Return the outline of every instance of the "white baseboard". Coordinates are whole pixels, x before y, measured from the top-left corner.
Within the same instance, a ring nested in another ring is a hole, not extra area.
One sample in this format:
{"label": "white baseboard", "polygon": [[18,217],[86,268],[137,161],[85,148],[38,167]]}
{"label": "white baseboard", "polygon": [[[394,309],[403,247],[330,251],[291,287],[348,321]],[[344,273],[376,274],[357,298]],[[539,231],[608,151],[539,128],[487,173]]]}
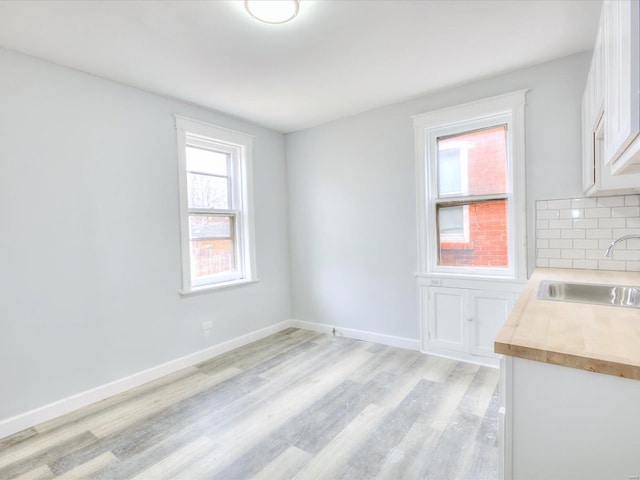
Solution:
{"label": "white baseboard", "polygon": [[[361,340],[386,345],[412,350],[420,351],[420,341],[416,339],[387,335],[373,332],[346,328],[335,326],[336,334],[349,338]],[[332,333],[334,326],[323,324],[294,319],[290,319],[290,326],[302,329],[326,333]]]}
{"label": "white baseboard", "polygon": [[88,405],[182,369],[199,363],[234,349],[283,330],[292,326],[290,319],[273,325],[173,360],[109,383],[94,388],[68,397],[7,419],[0,420],[0,439]]}
{"label": "white baseboard", "polygon": [[421,350],[424,354],[432,355],[478,365],[495,368],[499,368],[500,364],[500,359],[497,357],[488,357],[450,350],[431,347]]}

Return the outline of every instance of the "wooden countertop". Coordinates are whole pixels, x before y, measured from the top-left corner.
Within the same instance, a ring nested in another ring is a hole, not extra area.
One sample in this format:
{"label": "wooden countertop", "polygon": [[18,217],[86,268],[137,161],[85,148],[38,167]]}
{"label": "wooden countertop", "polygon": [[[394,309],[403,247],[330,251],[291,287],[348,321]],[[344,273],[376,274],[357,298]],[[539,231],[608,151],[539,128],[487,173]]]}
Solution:
{"label": "wooden countertop", "polygon": [[559,269],[536,269],[495,341],[494,348],[496,353],[628,378],[640,380],[640,309],[536,299],[536,294],[541,280],[555,280],[586,283],[633,285],[640,286],[640,272],[624,272]]}

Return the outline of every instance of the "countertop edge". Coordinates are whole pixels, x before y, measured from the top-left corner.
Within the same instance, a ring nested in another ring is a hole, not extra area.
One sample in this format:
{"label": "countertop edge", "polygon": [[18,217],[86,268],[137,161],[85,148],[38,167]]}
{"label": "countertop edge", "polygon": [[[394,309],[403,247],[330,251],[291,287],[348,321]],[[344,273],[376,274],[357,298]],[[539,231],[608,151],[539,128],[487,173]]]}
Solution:
{"label": "countertop edge", "polygon": [[[531,325],[532,315],[527,315],[527,309],[535,307],[537,300],[535,295],[541,277],[547,275],[584,275],[585,271],[574,273],[570,271],[558,273],[558,269],[537,269],[522,293],[507,320],[494,341],[494,351],[499,354],[561,366],[636,380],[640,380],[640,364],[635,356],[626,363],[624,357],[621,361],[605,358],[608,354],[598,355],[590,355],[591,352],[584,352],[579,349],[575,352],[561,351],[551,345],[547,346],[544,337],[527,338],[523,340],[522,335],[518,335],[520,326]],[[534,321],[549,322],[549,318],[539,318]]]}

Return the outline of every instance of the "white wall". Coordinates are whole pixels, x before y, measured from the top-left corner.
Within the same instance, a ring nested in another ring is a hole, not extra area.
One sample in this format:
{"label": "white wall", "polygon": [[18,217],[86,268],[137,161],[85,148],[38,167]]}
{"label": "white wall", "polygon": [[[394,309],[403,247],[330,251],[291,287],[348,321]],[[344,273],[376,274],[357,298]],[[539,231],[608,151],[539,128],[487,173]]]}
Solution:
{"label": "white wall", "polygon": [[[290,318],[284,136],[236,119],[11,52],[0,50],[0,261],[0,420]],[[177,292],[181,284],[176,144],[174,112],[255,135],[254,160],[257,264],[260,283],[181,299]],[[215,326],[210,337],[203,337],[200,323],[212,319]]]}
{"label": "white wall", "polygon": [[580,196],[580,103],[590,59],[589,53],[574,56],[450,89],[399,104],[379,109],[287,136],[287,167],[289,182],[289,203],[293,316],[299,319],[415,339],[419,337],[416,282],[413,276],[416,270],[416,242],[414,148],[412,115],[527,88],[526,129],[528,260],[530,272],[535,263],[534,226],[536,200]]}

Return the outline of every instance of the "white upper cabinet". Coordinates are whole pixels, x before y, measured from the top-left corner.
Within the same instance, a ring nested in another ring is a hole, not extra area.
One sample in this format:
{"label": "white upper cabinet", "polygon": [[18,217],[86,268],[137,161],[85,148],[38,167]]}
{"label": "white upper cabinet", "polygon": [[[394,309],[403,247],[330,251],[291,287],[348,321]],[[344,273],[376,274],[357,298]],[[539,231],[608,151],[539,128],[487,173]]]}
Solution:
{"label": "white upper cabinet", "polygon": [[606,79],[605,102],[605,110],[607,114],[607,121],[605,125],[605,151],[607,163],[611,163],[621,155],[638,134],[640,130],[639,76],[639,67],[638,6],[637,0],[612,0],[604,2],[605,68]]}
{"label": "white upper cabinet", "polygon": [[583,189],[587,195],[600,195],[639,192],[640,188],[640,49],[638,0],[606,0],[603,5],[594,51],[582,102]]}

